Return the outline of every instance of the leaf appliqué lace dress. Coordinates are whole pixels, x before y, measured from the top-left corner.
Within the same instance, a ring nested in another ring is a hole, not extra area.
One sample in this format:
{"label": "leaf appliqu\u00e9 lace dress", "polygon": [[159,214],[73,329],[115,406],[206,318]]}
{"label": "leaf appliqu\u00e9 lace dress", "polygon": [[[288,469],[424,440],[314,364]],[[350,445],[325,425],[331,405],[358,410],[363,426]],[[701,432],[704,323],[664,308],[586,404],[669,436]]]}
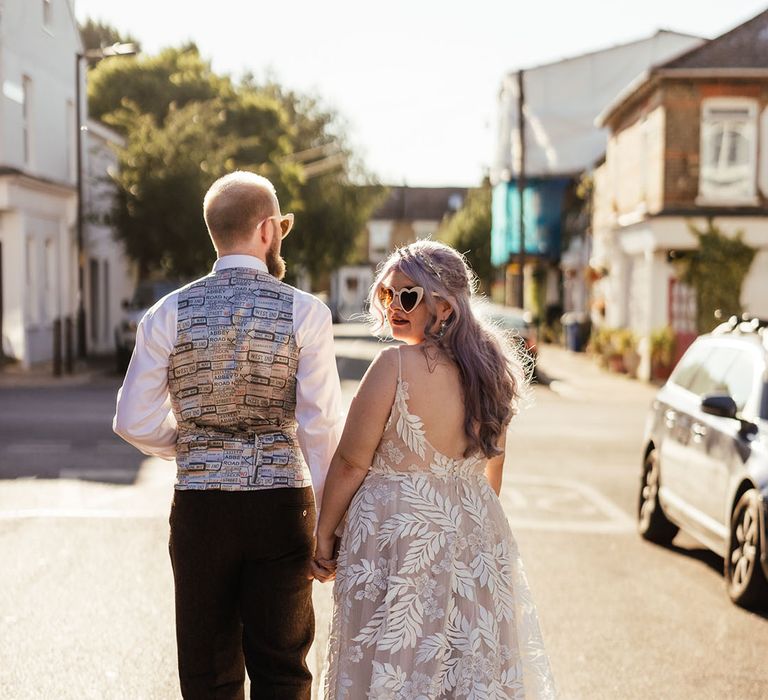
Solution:
{"label": "leaf appliqu\u00e9 lace dress", "polygon": [[427,441],[422,420],[408,411],[408,384],[403,379],[401,366],[392,410],[368,475],[351,502],[340,543],[324,696],[326,700],[392,700],[483,699],[526,700],[555,698],[554,685],[535,610],[518,550],[500,502],[484,476],[485,460],[482,453],[458,460],[440,453]]}

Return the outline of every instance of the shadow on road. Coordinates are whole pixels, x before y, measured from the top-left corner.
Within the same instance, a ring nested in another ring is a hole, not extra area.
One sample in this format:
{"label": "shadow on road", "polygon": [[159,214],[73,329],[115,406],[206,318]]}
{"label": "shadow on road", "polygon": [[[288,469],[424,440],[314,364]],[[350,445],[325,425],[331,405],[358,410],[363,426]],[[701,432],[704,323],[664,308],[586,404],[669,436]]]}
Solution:
{"label": "shadow on road", "polygon": [[[689,558],[703,563],[715,573],[718,577],[722,578],[724,569],[724,559],[707,548],[698,546],[690,547],[684,547],[673,543],[663,548],[671,552],[685,556]],[[768,601],[763,607],[747,611],[768,620]]]}
{"label": "shadow on road", "polygon": [[69,479],[120,485],[135,485],[142,464],[147,458],[114,434],[111,426],[119,377],[104,373],[84,384],[66,384],[34,386],[0,386],[0,480],[21,479],[55,480]]}

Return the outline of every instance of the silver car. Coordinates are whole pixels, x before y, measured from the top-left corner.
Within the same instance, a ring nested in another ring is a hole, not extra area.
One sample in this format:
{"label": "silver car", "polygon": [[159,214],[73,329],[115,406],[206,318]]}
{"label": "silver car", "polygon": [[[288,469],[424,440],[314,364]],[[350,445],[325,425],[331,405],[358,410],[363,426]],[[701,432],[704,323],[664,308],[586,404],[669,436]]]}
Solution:
{"label": "silver car", "polygon": [[639,531],[645,539],[668,545],[680,528],[724,558],[724,571],[729,597],[743,607],[762,607],[768,604],[767,516],[768,486],[768,322],[732,319],[711,333],[695,340],[655,398],[647,420],[638,506]]}
{"label": "silver car", "polygon": [[181,286],[181,282],[166,280],[154,280],[139,283],[131,300],[124,300],[122,304],[123,313],[115,329],[115,340],[117,367],[118,371],[122,373],[126,370],[135,345],[136,332],[138,324],[148,309],[163,297]]}

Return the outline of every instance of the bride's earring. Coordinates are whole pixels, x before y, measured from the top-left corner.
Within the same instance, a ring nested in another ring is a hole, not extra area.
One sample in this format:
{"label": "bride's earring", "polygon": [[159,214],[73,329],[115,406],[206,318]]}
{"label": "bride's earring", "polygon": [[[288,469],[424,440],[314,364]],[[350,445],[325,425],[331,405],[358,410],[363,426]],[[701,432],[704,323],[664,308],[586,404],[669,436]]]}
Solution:
{"label": "bride's earring", "polygon": [[438,331],[436,335],[438,339],[441,339],[445,334],[446,329],[448,324],[447,325],[447,320],[443,319],[440,323]]}

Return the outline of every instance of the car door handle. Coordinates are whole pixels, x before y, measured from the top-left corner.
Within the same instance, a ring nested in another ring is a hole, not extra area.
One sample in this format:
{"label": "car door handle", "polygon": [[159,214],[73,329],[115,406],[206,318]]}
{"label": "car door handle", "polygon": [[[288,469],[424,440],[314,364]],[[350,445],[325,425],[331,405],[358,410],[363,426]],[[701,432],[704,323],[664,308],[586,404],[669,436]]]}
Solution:
{"label": "car door handle", "polygon": [[664,414],[665,424],[668,428],[672,428],[675,425],[677,414],[673,409],[667,409]]}
{"label": "car door handle", "polygon": [[691,430],[693,434],[693,439],[700,442],[707,433],[707,427],[699,423],[695,423],[691,426]]}

